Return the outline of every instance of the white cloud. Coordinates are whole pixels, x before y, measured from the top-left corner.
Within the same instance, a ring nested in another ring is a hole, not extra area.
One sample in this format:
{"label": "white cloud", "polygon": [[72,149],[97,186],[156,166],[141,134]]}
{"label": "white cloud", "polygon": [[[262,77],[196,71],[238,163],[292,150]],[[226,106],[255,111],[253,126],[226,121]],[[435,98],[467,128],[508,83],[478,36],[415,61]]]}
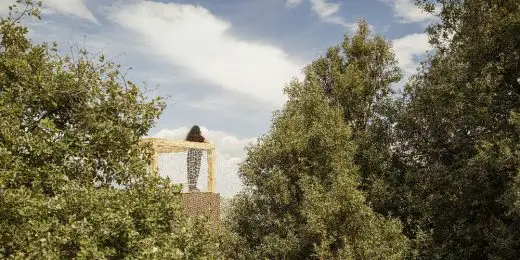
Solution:
{"label": "white cloud", "polygon": [[414,0],[379,0],[391,5],[396,17],[398,18],[400,22],[405,23],[412,23],[431,22],[436,18],[430,14],[425,12],[414,4]]}
{"label": "white cloud", "polygon": [[[76,16],[93,22],[99,24],[98,20],[95,17],[85,4],[83,0],[44,0],[43,3],[43,7],[42,12],[45,14],[51,14],[55,12],[62,13],[68,15]],[[0,4],[0,15],[4,16],[8,15],[8,7],[16,3],[14,0],[10,1],[3,0]],[[23,9],[25,5],[19,5],[20,9]]]}
{"label": "white cloud", "polygon": [[[242,188],[242,184],[239,178],[238,173],[239,164],[245,159],[246,153],[244,149],[247,145],[256,142],[257,138],[239,138],[225,132],[210,130],[201,126],[201,133],[212,143],[216,144],[217,160],[216,172],[217,184],[217,192],[224,196],[232,196],[239,192]],[[170,173],[162,172],[159,173],[170,176],[175,181],[182,182],[186,182],[186,173],[185,152],[171,157],[167,160],[159,161],[159,167],[161,171],[161,164],[170,169]],[[183,140],[189,130],[188,126],[174,129],[164,129],[158,132],[154,137],[170,139]],[[207,187],[205,182],[206,178],[207,165],[203,160],[201,167],[201,174],[199,177],[200,188],[204,189]]]}
{"label": "white cloud", "polygon": [[8,8],[11,4],[11,2],[2,1],[4,2],[0,2],[0,16],[4,17],[7,16],[9,10],[8,9]]}
{"label": "white cloud", "polygon": [[172,64],[190,72],[189,76],[207,83],[213,84],[228,90],[249,95],[263,101],[279,106],[285,102],[283,91],[284,84],[294,77],[300,77],[302,65],[291,60],[281,49],[268,44],[242,40],[232,35],[229,31],[231,27],[230,23],[214,15],[205,8],[200,6],[171,3],[162,3],[142,0],[113,6],[110,12],[110,18],[118,24],[136,34],[150,48],[150,52],[157,54]]}
{"label": "white cloud", "polygon": [[26,6],[24,5],[17,4],[15,0],[0,0],[0,16],[5,17],[9,14],[9,6],[16,5],[22,10]]}
{"label": "white cloud", "polygon": [[[256,138],[239,138],[232,135],[228,133],[222,131],[218,131],[210,130],[202,126],[201,127],[201,131],[203,135],[207,138],[210,143],[214,143],[217,147],[217,152],[233,157],[237,157],[241,158],[245,156],[244,147],[248,144],[256,141]],[[184,139],[189,130],[189,127],[180,127],[175,129],[164,129],[159,131],[154,137],[162,138]]]}
{"label": "white cloud", "polygon": [[[347,28],[353,32],[357,27],[357,23],[352,23],[346,22],[344,18],[336,14],[340,11],[340,3],[331,3],[326,0],[309,0],[311,5],[311,9],[322,21],[341,25]],[[302,3],[304,0],[286,0],[286,7],[294,7]]]}
{"label": "white cloud", "polygon": [[302,3],[304,1],[302,0],[287,0],[286,2],[286,6],[289,7],[293,7],[298,5]]}
{"label": "white cloud", "polygon": [[325,19],[329,17],[334,16],[339,10],[340,4],[338,3],[329,3],[325,0],[310,0],[312,9],[320,18]]}
{"label": "white cloud", "polygon": [[393,48],[395,52],[399,65],[404,72],[405,77],[409,76],[415,72],[419,64],[415,59],[420,56],[425,55],[428,50],[432,49],[432,47],[429,43],[427,34],[421,33],[407,35],[401,38],[395,39],[392,42]]}
{"label": "white cloud", "polygon": [[99,24],[98,20],[97,20],[93,14],[85,4],[83,0],[44,0],[44,7],[47,7],[62,13],[69,15],[77,16],[84,19],[89,20],[95,23]]}

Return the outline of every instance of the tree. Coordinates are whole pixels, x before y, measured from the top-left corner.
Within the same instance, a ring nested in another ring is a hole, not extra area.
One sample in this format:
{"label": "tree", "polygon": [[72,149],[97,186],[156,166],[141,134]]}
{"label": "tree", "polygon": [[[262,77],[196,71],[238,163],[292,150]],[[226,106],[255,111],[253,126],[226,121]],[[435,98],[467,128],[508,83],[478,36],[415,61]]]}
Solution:
{"label": "tree", "polygon": [[147,166],[150,160],[150,146],[139,146],[140,138],[145,135],[163,110],[164,104],[161,97],[148,101],[135,84],[125,80],[118,66],[100,56],[97,61],[83,50],[76,56],[60,56],[55,45],[33,44],[26,36],[28,29],[19,23],[28,14],[38,16],[38,8],[30,1],[26,0],[27,7],[23,12],[14,7],[9,18],[0,20],[0,258],[88,258],[92,259],[147,258],[166,258],[179,259],[218,256],[217,244],[211,239],[203,223],[199,221],[186,221],[179,213],[179,189],[167,180],[149,172]]}
{"label": "tree", "polygon": [[315,72],[311,66],[306,71],[305,82],[292,81],[285,90],[290,98],[283,110],[276,114],[269,134],[261,138],[257,144],[249,148],[247,158],[240,169],[246,190],[235,199],[229,222],[231,229],[242,238],[242,242],[251,257],[282,259],[400,259],[407,251],[407,240],[402,234],[399,222],[384,217],[375,213],[366,204],[364,192],[359,189],[359,174],[353,160],[357,145],[352,140],[352,130],[345,122],[345,113],[342,107],[332,103],[323,93],[321,75]]}
{"label": "tree", "polygon": [[388,187],[394,181],[392,172],[398,163],[395,159],[396,155],[392,148],[395,144],[394,129],[399,112],[401,102],[395,99],[396,91],[391,86],[400,81],[402,76],[393,52],[391,44],[379,35],[372,36],[367,23],[361,20],[357,33],[350,38],[347,34],[340,45],[329,48],[325,56],[319,58],[307,67],[308,73],[316,74],[319,85],[331,106],[339,106],[343,112],[344,121],[352,130],[351,140],[356,144],[356,150],[354,154],[354,161],[359,170],[361,178],[361,188],[367,192],[368,200],[376,211],[387,214],[395,207],[395,203],[387,199],[390,191]]}
{"label": "tree", "polygon": [[359,24],[358,32],[351,38],[346,34],[340,45],[329,48],[325,56],[317,59],[307,67],[308,71],[316,74],[318,82],[324,93],[334,105],[339,105],[343,111],[345,121],[357,135],[367,132],[371,124],[381,115],[379,110],[386,98],[394,92],[390,85],[399,81],[402,78],[390,44],[382,37],[378,35],[371,37],[369,27],[366,21],[362,20]]}
{"label": "tree", "polygon": [[[418,256],[422,258],[463,259],[516,259],[519,255],[520,240],[518,206],[519,143],[518,115],[520,103],[520,5],[517,1],[416,1],[433,14],[435,4],[439,5],[438,22],[428,28],[431,42],[435,47],[435,53],[423,66],[422,70],[408,85],[405,98],[407,102],[396,127],[399,159],[403,166],[400,174],[405,180],[399,189],[408,190],[400,195],[403,220],[410,219],[419,226],[419,230],[428,231],[427,243],[417,243]],[[420,234],[412,232],[411,238]]]}

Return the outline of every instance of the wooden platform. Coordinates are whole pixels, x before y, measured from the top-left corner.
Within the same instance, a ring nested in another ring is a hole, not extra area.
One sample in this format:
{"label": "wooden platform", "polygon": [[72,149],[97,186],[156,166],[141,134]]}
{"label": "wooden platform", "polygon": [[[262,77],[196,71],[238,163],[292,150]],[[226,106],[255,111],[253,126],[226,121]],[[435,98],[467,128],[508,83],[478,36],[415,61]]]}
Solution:
{"label": "wooden platform", "polygon": [[206,192],[189,192],[185,193],[182,193],[182,205],[184,214],[191,216],[195,216],[204,215],[208,217],[212,221],[214,221],[214,223],[218,223],[220,219],[220,196],[218,193]]}

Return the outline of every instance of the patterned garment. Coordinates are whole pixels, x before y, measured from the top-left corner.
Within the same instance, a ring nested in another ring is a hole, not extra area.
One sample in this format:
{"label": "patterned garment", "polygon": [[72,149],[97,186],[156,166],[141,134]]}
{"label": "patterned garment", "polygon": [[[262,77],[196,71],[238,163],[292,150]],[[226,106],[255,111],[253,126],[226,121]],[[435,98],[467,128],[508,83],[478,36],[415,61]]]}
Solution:
{"label": "patterned garment", "polygon": [[190,190],[196,188],[198,178],[200,169],[200,166],[202,154],[202,150],[200,149],[188,149],[187,156],[187,171],[188,185]]}

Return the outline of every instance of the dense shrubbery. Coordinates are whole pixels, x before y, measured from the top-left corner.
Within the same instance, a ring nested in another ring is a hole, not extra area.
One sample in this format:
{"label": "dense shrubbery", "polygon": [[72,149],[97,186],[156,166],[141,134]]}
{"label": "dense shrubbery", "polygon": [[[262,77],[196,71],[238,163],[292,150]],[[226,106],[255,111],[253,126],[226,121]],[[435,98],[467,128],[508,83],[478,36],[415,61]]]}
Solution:
{"label": "dense shrubbery", "polygon": [[[51,259],[74,258],[100,259],[107,258],[147,258],[190,259],[202,257],[218,257],[218,245],[203,222],[183,219],[179,210],[179,189],[166,180],[146,171],[150,157],[149,148],[137,145],[140,138],[146,134],[164,107],[161,98],[147,102],[137,86],[123,80],[117,66],[100,57],[97,62],[84,51],[73,57],[58,55],[55,46],[33,44],[26,37],[27,30],[15,17],[0,20],[0,257]],[[38,15],[38,11],[30,2],[25,13]],[[25,15],[22,11],[13,16]]]}
{"label": "dense shrubbery", "polygon": [[[366,26],[361,26],[357,34],[334,47],[307,67],[305,81],[292,83],[288,89],[290,100],[276,118],[270,133],[249,149],[248,157],[241,169],[247,190],[235,200],[231,229],[244,239],[246,247],[260,256],[298,258],[350,258],[361,259],[402,257],[407,245],[399,233],[400,227],[395,221],[383,220],[381,216],[391,216],[400,220],[411,247],[405,257],[425,259],[517,259],[520,255],[519,174],[520,160],[520,2],[515,0],[501,1],[436,1],[416,1],[426,11],[435,12],[435,4],[440,5],[439,20],[428,28],[430,39],[435,48],[419,73],[410,80],[403,93],[390,98],[390,85],[400,79],[390,47],[379,36],[369,39]],[[379,229],[375,234],[357,225]],[[339,123],[338,109],[342,112],[343,124]],[[372,210],[359,205],[370,205]]]}
{"label": "dense shrubbery", "polygon": [[[340,47],[330,48],[326,58],[319,59],[306,68],[305,82],[292,82],[286,89],[289,99],[283,110],[276,116],[270,133],[260,139],[259,143],[249,149],[248,157],[241,168],[247,190],[236,198],[231,220],[231,228],[245,239],[246,247],[257,257],[299,259],[309,258],[330,259],[401,259],[408,250],[408,241],[402,234],[400,223],[375,213],[367,205],[365,195],[360,189],[360,175],[354,159],[359,149],[355,137],[364,135],[368,121],[376,116],[370,109],[374,109],[389,91],[389,84],[400,78],[389,45],[381,38],[369,39],[368,24],[361,23],[358,33],[351,39],[346,38]],[[381,83],[367,85],[370,80]],[[347,103],[351,106],[341,106]]]}

